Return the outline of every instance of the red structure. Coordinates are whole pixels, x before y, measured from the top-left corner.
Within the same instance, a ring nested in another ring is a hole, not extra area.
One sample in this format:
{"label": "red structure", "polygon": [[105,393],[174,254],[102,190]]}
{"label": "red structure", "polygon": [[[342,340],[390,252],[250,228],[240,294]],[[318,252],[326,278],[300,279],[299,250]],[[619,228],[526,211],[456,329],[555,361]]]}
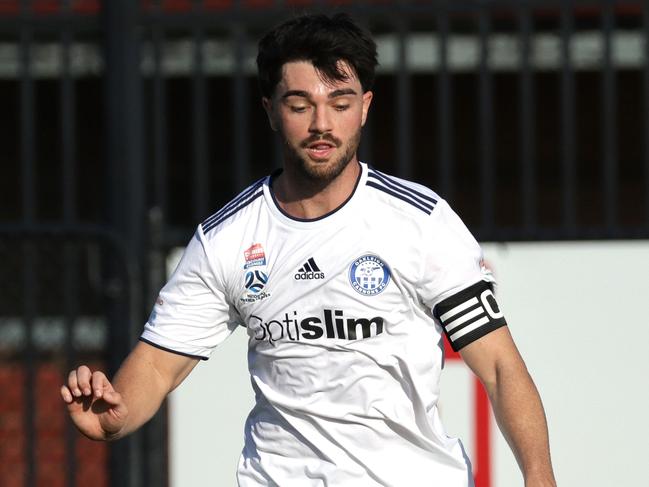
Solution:
{"label": "red structure", "polygon": [[[491,417],[492,415],[488,396],[483,386],[477,377],[473,377],[473,395],[474,399],[473,420],[474,427],[475,449],[473,459],[473,470],[476,487],[492,487],[492,476],[491,433]],[[446,361],[453,361],[462,360],[460,354],[452,350],[447,340],[444,341]]]}
{"label": "red structure", "polygon": [[[37,487],[63,487],[67,486],[68,462],[66,456],[67,414],[65,406],[58,393],[59,388],[64,379],[59,364],[52,362],[43,362],[36,367],[35,394],[37,401],[35,405],[36,483]],[[0,444],[0,485],[4,487],[23,487],[26,483],[27,472],[26,445],[27,440],[24,385],[26,381],[25,365],[21,363],[2,362],[0,366]],[[108,487],[108,447],[103,443],[91,441],[76,433],[75,441],[76,485],[91,485],[95,487]]]}

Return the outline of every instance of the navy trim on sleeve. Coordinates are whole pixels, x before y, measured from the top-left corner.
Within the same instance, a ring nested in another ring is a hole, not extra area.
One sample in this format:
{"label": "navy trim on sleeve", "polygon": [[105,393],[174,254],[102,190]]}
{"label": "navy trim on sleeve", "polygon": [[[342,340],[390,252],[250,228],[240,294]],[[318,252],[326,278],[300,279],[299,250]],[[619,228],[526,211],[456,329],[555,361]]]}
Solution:
{"label": "navy trim on sleeve", "polygon": [[185,356],[191,358],[203,360],[208,360],[208,357],[201,356],[189,354],[175,350],[164,347],[148,340],[142,337],[139,337],[139,340],[161,350],[162,350],[179,355]]}

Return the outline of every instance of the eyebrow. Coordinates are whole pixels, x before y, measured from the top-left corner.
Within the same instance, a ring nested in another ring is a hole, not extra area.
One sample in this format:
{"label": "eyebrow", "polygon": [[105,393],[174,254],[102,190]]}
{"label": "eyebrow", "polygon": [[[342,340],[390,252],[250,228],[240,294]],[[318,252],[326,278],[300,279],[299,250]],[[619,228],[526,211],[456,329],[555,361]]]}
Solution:
{"label": "eyebrow", "polygon": [[[335,90],[328,95],[329,99],[347,95],[355,95],[356,91],[351,88],[346,88],[342,89]],[[281,98],[285,99],[292,96],[296,96],[306,98],[310,98],[309,93],[305,91],[301,90],[290,90],[283,94]]]}

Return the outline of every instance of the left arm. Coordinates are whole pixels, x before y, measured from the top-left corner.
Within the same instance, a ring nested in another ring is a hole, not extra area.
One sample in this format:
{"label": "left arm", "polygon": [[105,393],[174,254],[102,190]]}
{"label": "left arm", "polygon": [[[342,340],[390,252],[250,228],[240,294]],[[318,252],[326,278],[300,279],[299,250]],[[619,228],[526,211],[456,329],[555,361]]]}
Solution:
{"label": "left arm", "polygon": [[482,382],[486,389],[498,424],[514,455],[523,474],[526,487],[556,487],[550,456],[547,423],[539,394],[516,347],[507,327],[502,327],[465,346],[459,351],[465,362]]}

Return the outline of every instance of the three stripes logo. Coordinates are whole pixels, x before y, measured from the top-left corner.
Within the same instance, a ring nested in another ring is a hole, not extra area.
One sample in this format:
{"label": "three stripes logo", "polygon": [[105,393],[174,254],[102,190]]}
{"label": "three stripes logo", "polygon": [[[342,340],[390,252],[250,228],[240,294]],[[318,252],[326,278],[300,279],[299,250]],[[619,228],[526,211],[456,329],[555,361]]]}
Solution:
{"label": "three stripes logo", "polygon": [[309,280],[324,279],[325,275],[319,268],[316,263],[313,257],[310,257],[298,270],[294,276],[294,280]]}
{"label": "three stripes logo", "polygon": [[496,329],[506,324],[503,313],[499,308],[490,285],[482,281],[437,304],[435,314],[441,323],[452,347],[456,351]]}

